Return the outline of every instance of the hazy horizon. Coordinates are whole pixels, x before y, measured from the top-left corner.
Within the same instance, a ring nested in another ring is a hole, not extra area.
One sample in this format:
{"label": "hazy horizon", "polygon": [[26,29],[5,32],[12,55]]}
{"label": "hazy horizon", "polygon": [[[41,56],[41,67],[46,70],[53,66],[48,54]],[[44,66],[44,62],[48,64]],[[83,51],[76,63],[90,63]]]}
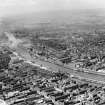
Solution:
{"label": "hazy horizon", "polygon": [[44,12],[49,11],[64,10],[78,10],[81,9],[79,10],[83,9],[81,10],[92,9],[96,9],[101,8],[105,10],[105,0],[0,0],[0,17],[3,17],[13,15],[24,14],[32,12]]}

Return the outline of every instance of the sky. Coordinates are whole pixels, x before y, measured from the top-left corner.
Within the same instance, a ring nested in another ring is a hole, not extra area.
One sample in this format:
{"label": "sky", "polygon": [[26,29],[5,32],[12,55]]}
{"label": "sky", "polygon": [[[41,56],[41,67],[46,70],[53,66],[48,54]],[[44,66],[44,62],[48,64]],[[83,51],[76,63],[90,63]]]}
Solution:
{"label": "sky", "polygon": [[80,9],[90,9],[101,8],[105,8],[105,0],[0,0],[0,16],[11,15],[16,14],[20,14],[30,12],[36,11],[35,12],[45,11],[60,10],[65,10]]}

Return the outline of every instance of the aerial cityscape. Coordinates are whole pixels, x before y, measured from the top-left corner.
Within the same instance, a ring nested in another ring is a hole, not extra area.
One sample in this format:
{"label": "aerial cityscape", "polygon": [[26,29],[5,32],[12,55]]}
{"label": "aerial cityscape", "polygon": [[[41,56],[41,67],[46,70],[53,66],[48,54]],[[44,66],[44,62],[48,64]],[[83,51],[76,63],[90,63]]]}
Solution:
{"label": "aerial cityscape", "polygon": [[[105,105],[105,8],[100,8],[104,6],[105,1],[98,2],[98,0],[92,0],[95,2],[88,1],[86,0],[86,3],[81,0],[75,1],[77,0],[60,0],[54,0],[42,2],[41,0],[35,2],[30,0],[13,0],[7,0],[0,2],[5,4],[0,4],[0,59],[0,105]],[[39,9],[35,12],[34,9]]]}

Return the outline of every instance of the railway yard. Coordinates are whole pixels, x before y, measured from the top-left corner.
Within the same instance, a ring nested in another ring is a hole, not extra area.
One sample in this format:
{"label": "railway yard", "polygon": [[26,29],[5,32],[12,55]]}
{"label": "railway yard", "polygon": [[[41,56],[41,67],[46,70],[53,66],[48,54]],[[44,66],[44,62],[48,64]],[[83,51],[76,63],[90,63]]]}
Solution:
{"label": "railway yard", "polygon": [[105,87],[104,82],[102,83],[95,82],[85,79],[77,77],[69,73],[60,71],[56,71],[47,70],[46,72],[46,69],[40,66],[40,67],[33,65],[32,65],[25,61],[22,61],[18,60],[20,61],[14,64],[11,63],[10,67],[1,70],[0,73],[0,99],[4,100],[7,104],[8,105],[104,105],[105,103]]}

